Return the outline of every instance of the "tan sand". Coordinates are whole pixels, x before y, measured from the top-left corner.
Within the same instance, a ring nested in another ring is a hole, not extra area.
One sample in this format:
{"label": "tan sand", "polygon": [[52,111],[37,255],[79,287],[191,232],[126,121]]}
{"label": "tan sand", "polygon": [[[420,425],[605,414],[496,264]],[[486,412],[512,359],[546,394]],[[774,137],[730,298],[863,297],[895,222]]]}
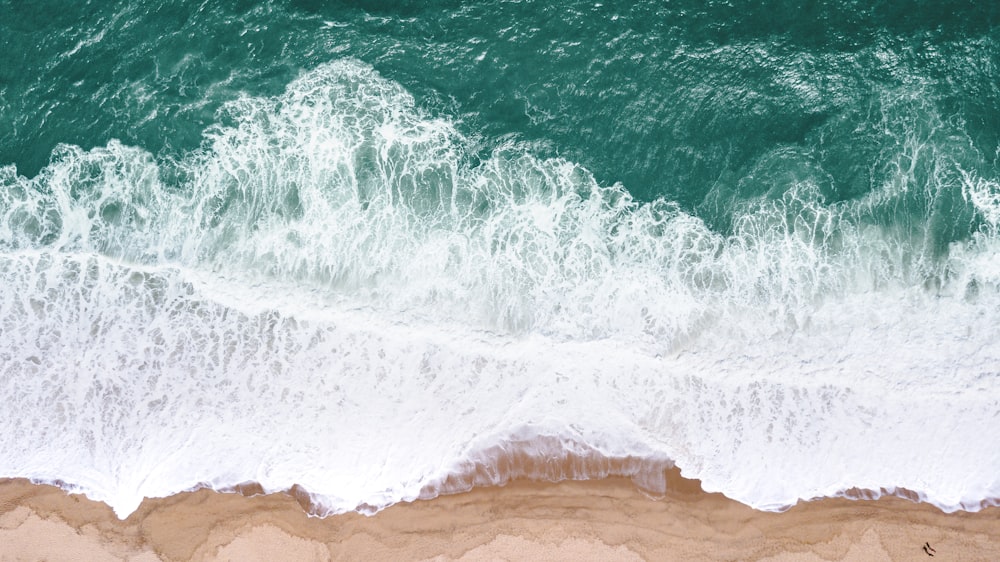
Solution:
{"label": "tan sand", "polygon": [[297,499],[288,493],[251,497],[202,491],[147,501],[126,521],[119,521],[107,506],[53,488],[16,480],[0,481],[0,560],[127,560],[141,562],[160,560],[439,560],[569,560],[574,562],[617,560],[757,560],[790,561],[837,560],[861,561],[930,559],[921,547],[927,541],[937,550],[934,560],[1000,561],[1000,508],[988,508],[978,513],[945,514],[931,506],[891,497],[876,501],[824,500],[800,504],[786,513],[760,513],[722,496],[701,492],[696,482],[684,480],[671,471],[672,492],[661,501],[650,500],[625,479],[545,484],[518,481],[501,488],[490,488],[394,506],[373,517],[351,514],[320,519],[308,517]]}

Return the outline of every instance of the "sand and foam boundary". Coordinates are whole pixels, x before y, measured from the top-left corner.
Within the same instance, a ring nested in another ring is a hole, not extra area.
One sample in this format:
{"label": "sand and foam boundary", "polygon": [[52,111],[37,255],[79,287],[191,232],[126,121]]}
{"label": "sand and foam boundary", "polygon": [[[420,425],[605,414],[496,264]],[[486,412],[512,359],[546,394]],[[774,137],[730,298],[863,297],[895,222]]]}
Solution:
{"label": "sand and foam boundary", "polygon": [[[509,560],[520,559],[579,560],[918,560],[928,557],[922,548],[926,541],[936,550],[935,560],[995,560],[1000,558],[1000,508],[988,507],[977,513],[944,513],[932,506],[894,497],[871,500],[826,499],[802,503],[783,513],[760,512],[718,494],[703,493],[697,481],[683,479],[675,468],[668,471],[669,489],[664,498],[655,502],[624,477],[553,484],[516,480],[503,487],[477,488],[469,492],[396,505],[370,517],[354,513],[321,518],[307,516],[307,495],[295,492],[253,496],[200,490],[143,502],[139,510],[122,522],[106,505],[48,486],[17,479],[0,481],[0,560],[127,560],[137,562],[193,560]],[[253,493],[254,486],[245,486],[243,493]]]}

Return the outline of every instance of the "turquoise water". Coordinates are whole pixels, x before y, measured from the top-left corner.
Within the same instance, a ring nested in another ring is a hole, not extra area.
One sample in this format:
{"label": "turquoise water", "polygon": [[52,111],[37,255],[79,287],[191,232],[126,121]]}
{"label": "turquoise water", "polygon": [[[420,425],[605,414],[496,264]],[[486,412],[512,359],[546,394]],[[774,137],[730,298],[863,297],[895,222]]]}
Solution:
{"label": "turquoise water", "polygon": [[[426,111],[458,120],[463,133],[475,138],[483,155],[509,138],[530,144],[540,156],[561,156],[589,168],[603,184],[620,182],[641,201],[665,196],[702,216],[714,215],[705,204],[706,193],[721,189],[747,198],[762,188],[739,187],[762,163],[775,174],[798,174],[827,185],[830,203],[859,198],[892,178],[894,157],[909,134],[948,138],[947,155],[968,168],[994,175],[1000,125],[997,115],[997,8],[989,3],[908,4],[825,3],[809,8],[762,2],[740,7],[727,2],[642,3],[626,8],[598,2],[555,3],[489,2],[472,5],[450,2],[390,3],[257,3],[224,8],[169,1],[154,7],[112,2],[91,3],[13,2],[2,6],[4,48],[10,55],[2,71],[2,162],[16,164],[23,175],[35,176],[59,142],[90,148],[116,139],[159,155],[175,155],[198,147],[222,104],[242,96],[277,95],[299,73],[335,59],[358,59],[410,91]],[[798,150],[800,162],[767,163],[768,155],[779,149]],[[971,227],[955,225],[946,237],[968,236]]]}
{"label": "turquoise water", "polygon": [[[1000,438],[1000,254],[1000,8],[990,3],[639,2],[629,6],[598,2],[334,2],[194,3],[0,1],[0,175],[0,387],[14,407],[0,417],[0,475],[58,482],[108,502],[123,516],[142,500],[202,485],[223,489],[252,479],[275,491],[298,484],[313,493],[318,514],[376,510],[392,503],[517,477],[588,478],[619,471],[655,494],[664,484],[656,472],[672,462],[708,487],[765,510],[854,488],[889,491],[905,488],[947,510],[979,508],[999,496]],[[581,459],[569,474],[556,462],[518,466],[514,449],[542,459]],[[642,459],[611,471],[606,458]]]}

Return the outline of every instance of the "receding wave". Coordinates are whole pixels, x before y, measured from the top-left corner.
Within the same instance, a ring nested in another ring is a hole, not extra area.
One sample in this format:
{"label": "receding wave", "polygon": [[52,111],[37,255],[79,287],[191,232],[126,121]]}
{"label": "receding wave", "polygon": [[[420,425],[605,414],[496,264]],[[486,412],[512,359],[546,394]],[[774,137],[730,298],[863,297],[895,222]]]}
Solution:
{"label": "receding wave", "polygon": [[63,144],[34,179],[0,167],[0,329],[0,381],[6,401],[0,475],[62,482],[128,515],[142,500],[204,485],[220,489],[255,481],[266,491],[301,486],[323,514],[376,510],[393,503],[521,476],[555,479],[629,475],[649,491],[663,490],[654,474],[673,463],[705,486],[760,509],[782,509],[802,498],[839,495],[850,489],[906,489],[946,510],[975,509],[1000,494],[1000,453],[981,444],[1000,441],[998,243],[1000,188],[958,123],[941,118],[924,98],[885,91],[878,124],[891,134],[874,161],[890,179],[866,194],[847,194],[803,149],[783,145],[762,156],[743,178],[716,187],[694,213],[668,201],[637,202],[622,185],[600,185],[586,169],[568,160],[539,158],[529,143],[505,142],[485,153],[450,120],[429,116],[402,87],[356,61],[337,61],[304,73],[276,98],[244,97],[225,106],[198,150],[170,159],[116,142],[90,150]]}

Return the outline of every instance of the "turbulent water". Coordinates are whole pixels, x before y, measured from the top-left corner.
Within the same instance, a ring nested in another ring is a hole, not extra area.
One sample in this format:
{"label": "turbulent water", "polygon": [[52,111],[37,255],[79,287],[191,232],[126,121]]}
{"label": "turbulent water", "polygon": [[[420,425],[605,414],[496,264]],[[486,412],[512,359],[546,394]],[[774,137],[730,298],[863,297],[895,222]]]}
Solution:
{"label": "turbulent water", "polygon": [[949,510],[977,510],[1000,497],[1000,9],[992,3],[832,2],[577,2],[238,2],[236,7],[177,0],[153,3],[6,1],[0,7],[0,474],[53,483],[106,502],[123,518],[143,500],[203,486],[226,490],[248,482],[307,494],[316,513],[373,512],[391,504],[521,477],[552,479],[629,475],[651,495],[663,492],[666,466],[757,509],[779,510],[801,499],[857,493],[903,493]]}

